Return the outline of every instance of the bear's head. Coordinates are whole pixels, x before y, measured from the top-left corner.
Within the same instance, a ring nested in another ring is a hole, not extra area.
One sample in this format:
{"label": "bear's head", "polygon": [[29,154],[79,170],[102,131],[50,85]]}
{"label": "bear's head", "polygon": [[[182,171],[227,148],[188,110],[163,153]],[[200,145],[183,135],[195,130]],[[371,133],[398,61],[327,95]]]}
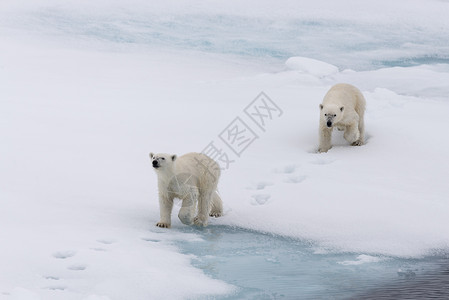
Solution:
{"label": "bear's head", "polygon": [[150,159],[152,163],[153,168],[157,171],[163,171],[172,170],[173,168],[174,163],[177,157],[176,155],[161,153],[156,154],[152,153],[150,153]]}
{"label": "bear's head", "polygon": [[326,105],[320,104],[321,115],[320,115],[322,120],[323,120],[328,128],[331,128],[334,124],[339,122],[343,117],[344,106],[339,106],[332,104]]}

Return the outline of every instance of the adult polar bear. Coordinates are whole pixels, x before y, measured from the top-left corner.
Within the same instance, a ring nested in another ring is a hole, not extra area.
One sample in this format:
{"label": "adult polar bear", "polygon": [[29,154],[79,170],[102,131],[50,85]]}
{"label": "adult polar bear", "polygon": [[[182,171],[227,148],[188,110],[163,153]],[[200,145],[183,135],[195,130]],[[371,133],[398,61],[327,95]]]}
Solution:
{"label": "adult polar bear", "polygon": [[344,130],[344,138],[354,146],[359,146],[364,144],[364,114],[366,103],[364,96],[357,88],[349,84],[340,83],[333,86],[326,94],[320,107],[319,145],[318,152],[327,152],[331,147],[331,137],[334,126],[340,130]]}
{"label": "adult polar bear", "polygon": [[[150,153],[150,159],[158,177],[159,202],[160,206],[160,220],[155,226],[166,228],[171,227],[171,214],[173,206],[173,199],[177,198],[182,200],[182,206],[179,212],[178,216],[182,223],[189,225],[194,224],[200,226],[207,226],[209,216],[220,217],[223,212],[222,201],[217,191],[217,186],[220,175],[220,167],[216,162],[204,154],[198,153],[189,153],[177,158],[177,156],[163,153],[157,154]],[[198,214],[194,217],[197,205],[198,207]]]}

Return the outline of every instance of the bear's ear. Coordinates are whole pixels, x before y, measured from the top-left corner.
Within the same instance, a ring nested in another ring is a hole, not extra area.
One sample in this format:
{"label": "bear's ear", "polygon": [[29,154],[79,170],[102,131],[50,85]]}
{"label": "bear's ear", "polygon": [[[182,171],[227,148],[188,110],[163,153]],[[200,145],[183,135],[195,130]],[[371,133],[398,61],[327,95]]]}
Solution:
{"label": "bear's ear", "polygon": [[323,105],[321,104],[319,106],[321,111],[323,109]]}
{"label": "bear's ear", "polygon": [[341,113],[344,109],[344,106],[341,106],[340,109]]}
{"label": "bear's ear", "polygon": [[177,155],[172,155],[171,157],[173,162],[174,161],[177,159]]}
{"label": "bear's ear", "polygon": [[151,158],[149,159],[153,159],[154,155],[154,153],[150,152],[149,157]]}

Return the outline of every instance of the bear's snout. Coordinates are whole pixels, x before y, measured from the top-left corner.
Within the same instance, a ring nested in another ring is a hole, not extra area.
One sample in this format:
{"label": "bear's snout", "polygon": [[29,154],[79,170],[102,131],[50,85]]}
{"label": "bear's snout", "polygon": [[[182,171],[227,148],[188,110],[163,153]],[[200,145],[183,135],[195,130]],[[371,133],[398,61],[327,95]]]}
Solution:
{"label": "bear's snout", "polygon": [[152,163],[152,164],[154,168],[158,168],[159,167],[158,162],[157,160],[153,160]]}
{"label": "bear's snout", "polygon": [[327,121],[327,127],[332,127],[332,122],[331,121]]}

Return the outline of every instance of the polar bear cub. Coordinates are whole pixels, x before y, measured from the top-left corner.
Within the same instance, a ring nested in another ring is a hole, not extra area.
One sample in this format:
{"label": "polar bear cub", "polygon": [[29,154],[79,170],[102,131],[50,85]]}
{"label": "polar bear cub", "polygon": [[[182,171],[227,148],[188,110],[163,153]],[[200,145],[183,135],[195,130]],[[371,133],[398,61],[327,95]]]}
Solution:
{"label": "polar bear cub", "polygon": [[334,126],[339,130],[344,131],[344,138],[354,146],[359,146],[364,144],[364,114],[366,103],[364,96],[356,87],[349,84],[335,84],[326,94],[320,107],[319,142],[318,152],[327,152],[331,147],[331,137]]}
{"label": "polar bear cub", "polygon": [[[177,198],[182,200],[182,206],[179,212],[178,216],[182,223],[188,225],[194,224],[200,226],[207,226],[208,220],[208,215],[218,217],[222,215],[223,211],[222,201],[217,191],[217,186],[221,171],[219,165],[213,160],[204,154],[198,153],[190,153],[180,156],[179,158],[175,155],[161,153],[157,154],[150,153],[150,157],[153,167],[156,172],[158,179],[159,200],[160,208],[160,220],[155,226],[166,228],[171,227],[171,214],[173,206],[173,199]],[[194,215],[198,209],[197,216]]]}

